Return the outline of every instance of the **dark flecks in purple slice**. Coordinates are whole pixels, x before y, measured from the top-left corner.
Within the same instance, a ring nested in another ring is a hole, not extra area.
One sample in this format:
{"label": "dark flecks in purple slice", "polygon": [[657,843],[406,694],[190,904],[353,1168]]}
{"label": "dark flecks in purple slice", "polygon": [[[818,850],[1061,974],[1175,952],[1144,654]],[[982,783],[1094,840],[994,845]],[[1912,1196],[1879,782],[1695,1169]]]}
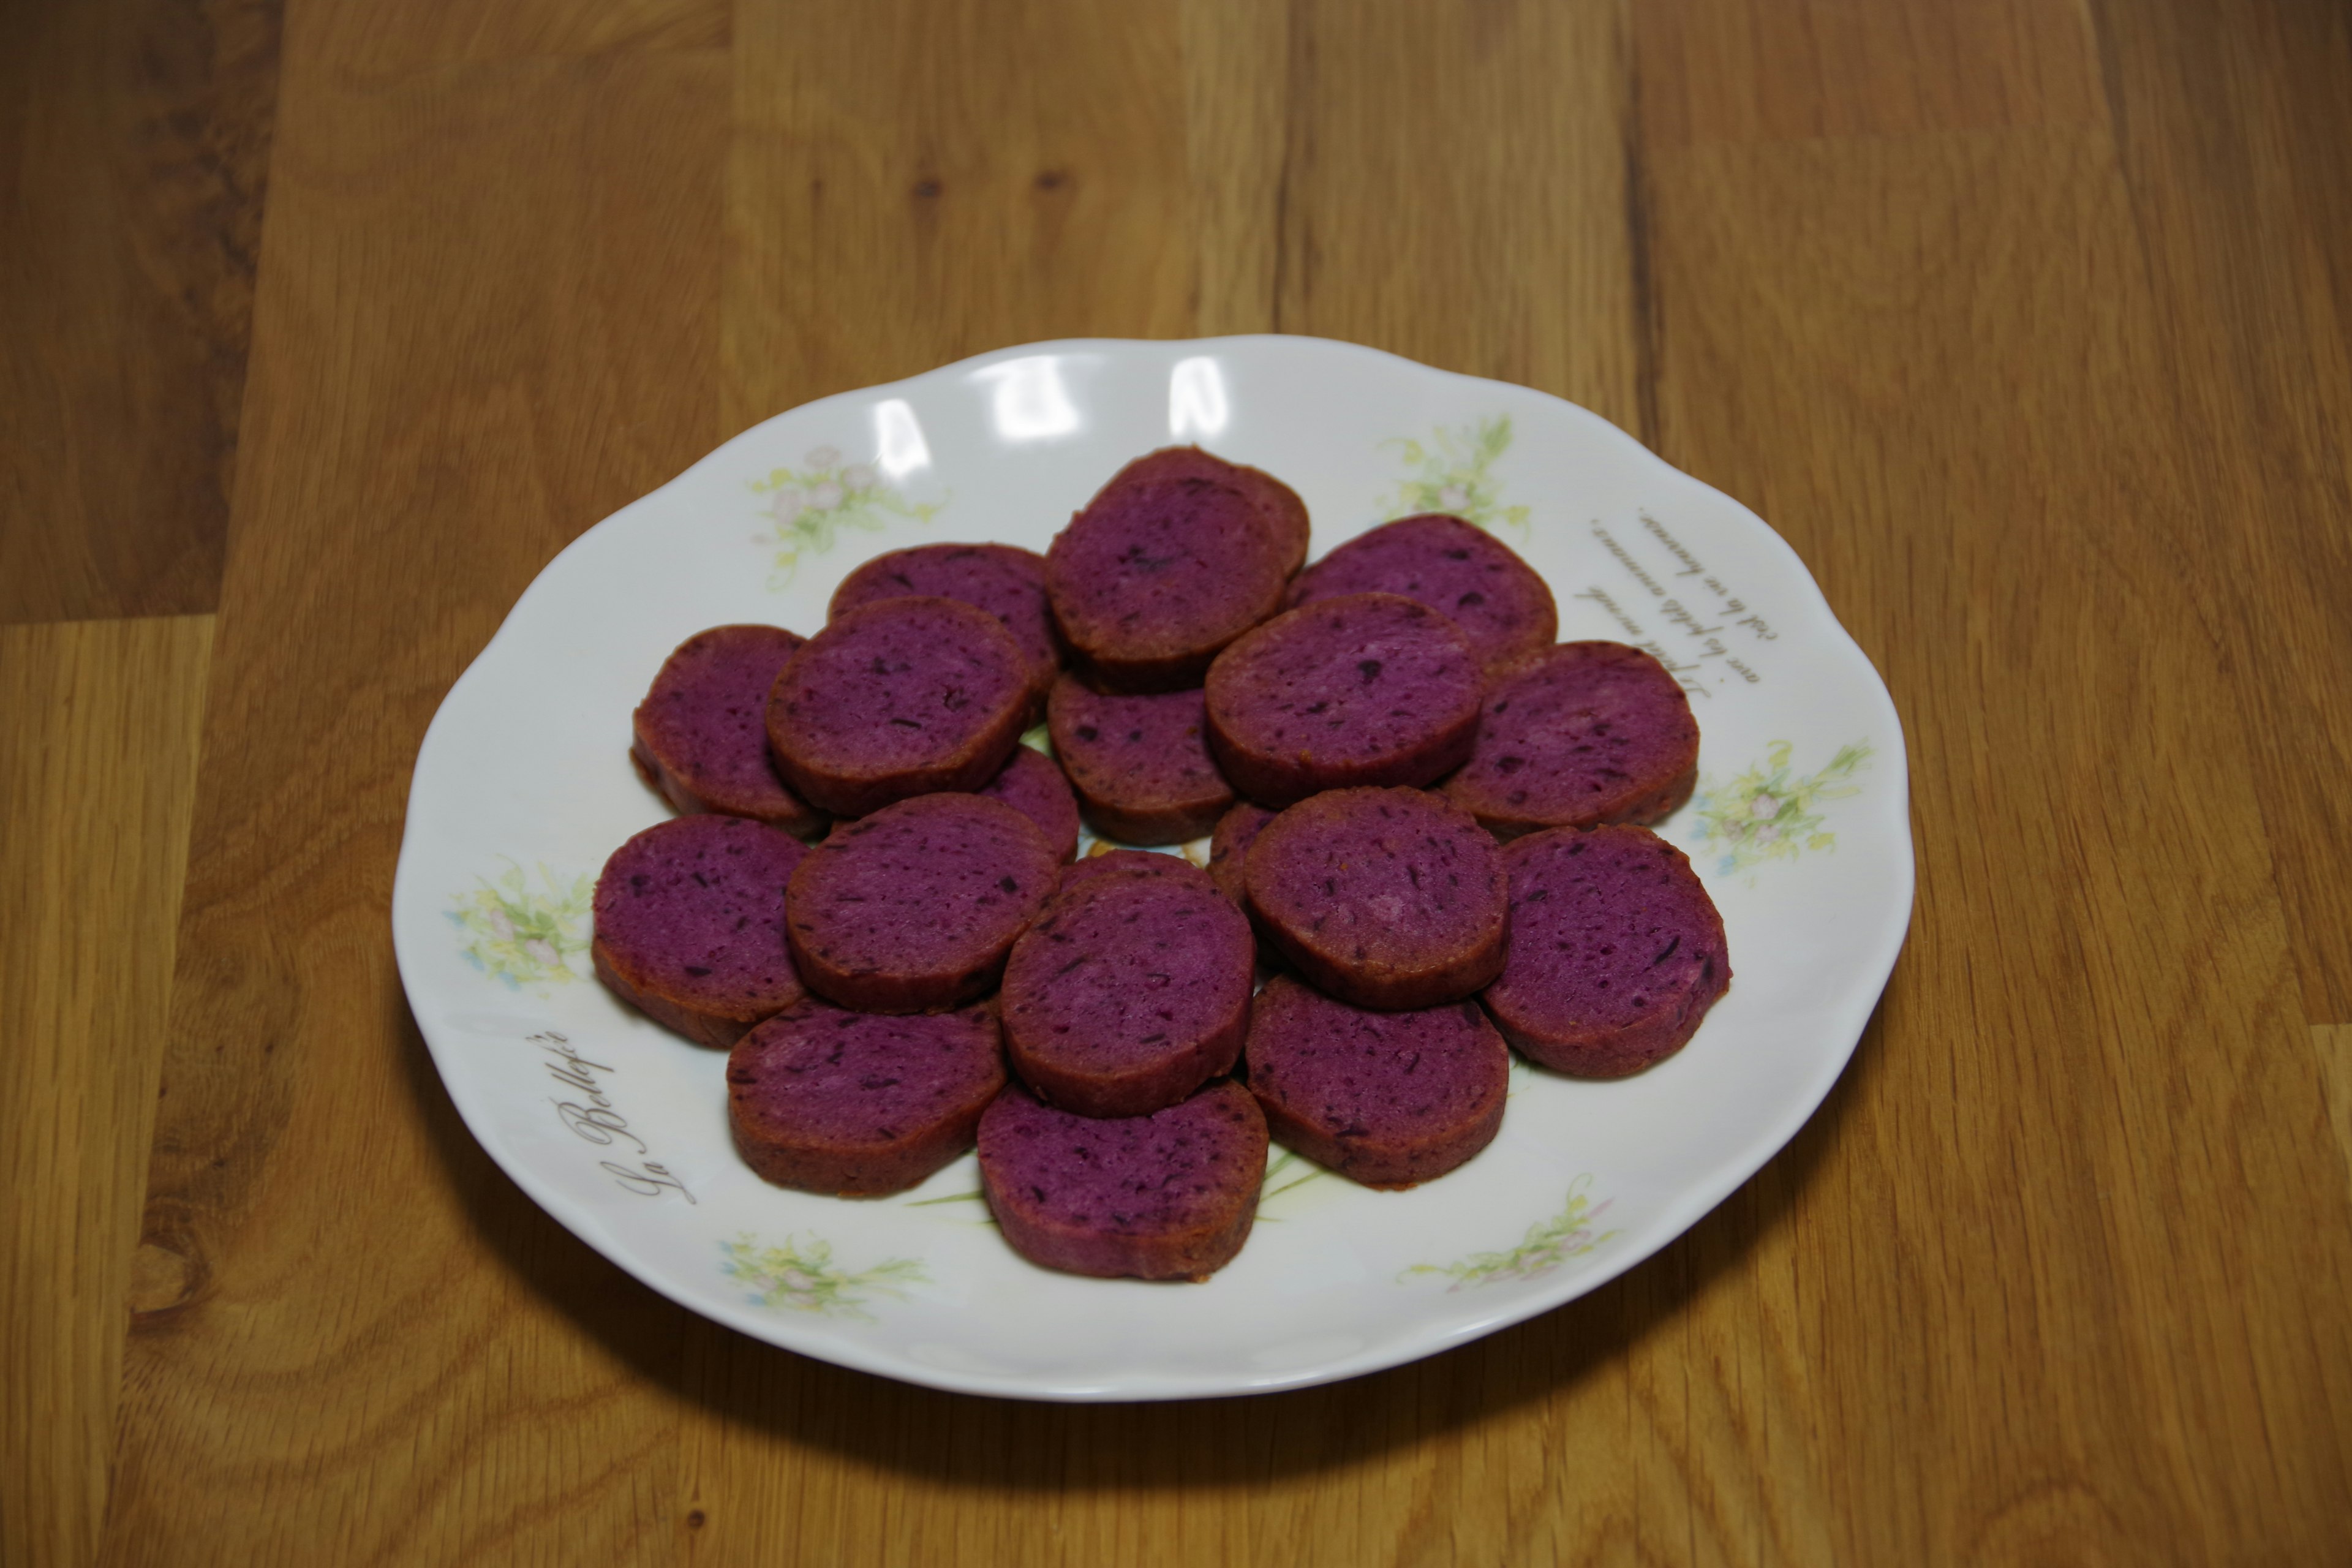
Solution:
{"label": "dark flecks in purple slice", "polygon": [[615,850],[599,880],[594,898],[595,934],[626,973],[682,975],[681,992],[714,1005],[771,997],[792,1001],[801,989],[783,945],[782,888],[808,850],[782,830],[741,818],[691,815],[656,825]]}
{"label": "dark flecks in purple slice", "polygon": [[786,813],[798,807],[774,770],[768,752],[764,719],[767,693],[777,673],[803,639],[781,628],[753,625],[717,626],[687,640],[664,663],[638,715],[639,741],[663,766],[698,793],[730,810]]}

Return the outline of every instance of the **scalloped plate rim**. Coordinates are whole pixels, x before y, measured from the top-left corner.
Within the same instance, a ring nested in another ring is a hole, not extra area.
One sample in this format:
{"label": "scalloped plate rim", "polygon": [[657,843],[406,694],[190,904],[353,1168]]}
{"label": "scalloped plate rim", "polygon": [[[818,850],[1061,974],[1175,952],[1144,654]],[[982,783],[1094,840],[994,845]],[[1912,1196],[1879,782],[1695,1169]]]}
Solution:
{"label": "scalloped plate rim", "polygon": [[1629,462],[1674,486],[1702,493],[1742,519],[1785,557],[1811,597],[1806,606],[1870,673],[1877,721],[1893,742],[1874,761],[1885,772],[1868,812],[1900,856],[1884,921],[1876,921],[1857,959],[1858,982],[1836,1007],[1838,1048],[1823,1052],[1810,1080],[1793,1088],[1786,1113],[1759,1125],[1742,1147],[1717,1159],[1704,1179],[1689,1182],[1611,1250],[1485,1312],[1464,1312],[1410,1349],[1382,1344],[1299,1370],[1225,1377],[1137,1375],[1122,1380],[1042,1381],[919,1363],[845,1337],[706,1300],[688,1300],[536,1168],[504,1147],[479,1086],[447,1059],[457,1045],[436,1040],[411,988],[417,970],[402,945],[397,910],[408,900],[436,896],[413,879],[422,851],[406,805],[394,892],[395,954],[406,999],[446,1092],[471,1132],[505,1174],[548,1215],[632,1277],[684,1308],[765,1342],[850,1368],[950,1392],[1060,1402],[1144,1401],[1234,1396],[1310,1387],[1402,1366],[1537,1317],[1601,1287],[1656,1255],[1734,1193],[1783,1149],[1814,1115],[1851,1061],[1905,945],[1916,905],[1916,847],[1910,833],[1907,740],[1884,676],[1843,625],[1795,549],[1745,503],[1668,463],[1602,416],[1540,389],[1431,366],[1381,349],[1338,340],[1275,333],[1188,339],[1075,338],[1003,346],[891,382],[848,389],[782,411],[735,434],[667,481],[584,530],[543,564],[442,699],[420,744],[409,784],[448,738],[454,697],[480,679],[536,598],[551,592],[557,567],[604,529],[761,440],[783,421],[960,376],[1001,362],[1040,356],[1264,349],[1356,356],[1465,386],[1506,388],[1515,396],[1535,396],[1602,437]]}

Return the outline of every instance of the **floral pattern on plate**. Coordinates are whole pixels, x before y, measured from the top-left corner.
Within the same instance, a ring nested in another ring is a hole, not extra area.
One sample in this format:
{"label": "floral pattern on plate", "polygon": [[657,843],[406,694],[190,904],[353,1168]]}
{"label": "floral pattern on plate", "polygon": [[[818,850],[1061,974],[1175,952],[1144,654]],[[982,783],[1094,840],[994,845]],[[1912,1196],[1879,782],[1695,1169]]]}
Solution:
{"label": "floral pattern on plate", "polygon": [[771,589],[788,586],[803,557],[829,552],[843,530],[878,531],[893,521],[929,521],[945,504],[910,502],[899,494],[872,463],[845,463],[841,450],[829,445],[808,449],[799,468],[779,468],[748,486],[753,494],[766,497],[774,531],[759,541],[775,546]]}
{"label": "floral pattern on plate", "polygon": [[1821,803],[1856,795],[1861,787],[1851,780],[1874,753],[1867,742],[1840,747],[1828,763],[1811,775],[1790,777],[1791,743],[1779,740],[1769,746],[1763,763],[1752,764],[1724,784],[1708,788],[1692,803],[1696,820],[1703,826],[1696,848],[1722,850],[1715,869],[1725,876],[1752,869],[1768,860],[1798,858],[1802,852],[1834,850],[1835,836],[1822,829],[1825,817],[1814,808]]}
{"label": "floral pattern on plate", "polygon": [[567,961],[590,946],[587,927],[593,896],[593,879],[583,874],[564,883],[542,863],[538,868],[541,888],[532,890],[521,868],[512,861],[496,881],[479,878],[475,890],[456,894],[446,917],[467,935],[460,951],[470,965],[517,991],[526,984],[542,987],[579,978]]}
{"label": "floral pattern on plate", "polygon": [[1528,531],[1530,509],[1525,505],[1503,505],[1499,482],[1491,472],[1492,465],[1507,451],[1515,437],[1512,420],[1507,416],[1479,418],[1473,426],[1436,428],[1426,443],[1408,437],[1391,438],[1381,445],[1395,451],[1414,473],[1399,482],[1385,508],[1390,521],[1433,511],[1458,516],[1490,532],[1506,524],[1523,538]]}
{"label": "floral pattern on plate", "polygon": [[1563,1207],[1558,1214],[1531,1225],[1519,1245],[1506,1251],[1477,1252],[1449,1265],[1415,1265],[1402,1271],[1400,1280],[1422,1275],[1442,1275],[1453,1279],[1449,1291],[1506,1280],[1534,1280],[1551,1273],[1571,1260],[1590,1254],[1618,1234],[1615,1230],[1596,1233],[1592,1223],[1609,1208],[1612,1199],[1591,1204],[1587,1192],[1592,1178],[1588,1174],[1579,1176],[1570,1186]]}
{"label": "floral pattern on plate", "polygon": [[866,1306],[874,1293],[904,1299],[903,1285],[926,1282],[928,1277],[919,1260],[889,1258],[867,1269],[851,1273],[834,1263],[830,1243],[814,1237],[803,1242],[789,1235],[781,1245],[762,1246],[749,1233],[719,1244],[724,1257],[719,1271],[749,1286],[748,1298],[755,1306],[875,1321]]}

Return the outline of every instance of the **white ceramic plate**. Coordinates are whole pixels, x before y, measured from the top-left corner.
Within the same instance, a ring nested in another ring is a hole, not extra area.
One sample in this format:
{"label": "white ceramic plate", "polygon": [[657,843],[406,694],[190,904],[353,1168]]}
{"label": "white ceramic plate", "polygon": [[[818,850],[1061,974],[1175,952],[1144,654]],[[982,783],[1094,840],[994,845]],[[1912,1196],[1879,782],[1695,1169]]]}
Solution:
{"label": "white ceramic plate", "polygon": [[[1259,336],[1192,342],[1073,342],[1013,349],[779,415],[588,531],[547,567],[443,703],[418,756],[394,900],[397,957],[413,1010],[459,1112],[504,1170],[558,1221],[658,1291],[740,1331],[834,1363],[946,1389],[1057,1400],[1170,1399],[1300,1387],[1388,1367],[1459,1344],[1578,1297],[1659,1249],[1735,1189],[1794,1134],[1845,1065],[1904,940],[1914,888],[1903,740],[1890,698],[1792,552],[1752,512],[1664,463],[1602,419],[1551,396],[1323,340]],[[737,1159],[726,1126],[722,1054],[687,1044],[618,1004],[587,973],[588,895],[607,854],[667,813],[627,763],[630,712],[670,648],[709,625],[761,620],[813,633],[837,581],[871,553],[929,541],[1003,541],[1038,549],[1125,459],[1182,440],[1276,473],[1308,502],[1317,555],[1381,520],[1428,510],[1465,514],[1516,547],[1554,586],[1564,640],[1604,637],[1648,647],[1685,682],[1703,727],[1700,795],[1660,829],[1690,854],[1724,914],[1736,981],[1684,1052],[1628,1082],[1581,1083],[1519,1065],[1499,1139],[1465,1168],[1414,1191],[1375,1194],[1276,1150],[1255,1232],[1236,1262],[1199,1286],[1082,1279],[1036,1269],[1009,1250],[990,1223],[969,1155],[907,1195],[854,1203],[768,1187]]]}

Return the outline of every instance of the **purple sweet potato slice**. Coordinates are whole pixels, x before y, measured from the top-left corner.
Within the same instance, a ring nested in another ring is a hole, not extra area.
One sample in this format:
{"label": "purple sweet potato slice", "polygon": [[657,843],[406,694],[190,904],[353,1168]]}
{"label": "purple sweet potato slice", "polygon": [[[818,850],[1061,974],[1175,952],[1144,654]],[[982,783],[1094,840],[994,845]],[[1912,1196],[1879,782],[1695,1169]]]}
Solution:
{"label": "purple sweet potato slice", "polygon": [[1501,1126],[1510,1069],[1507,1045],[1474,999],[1414,1011],[1385,1012],[1354,1008],[1286,975],[1271,980],[1256,998],[1246,1050],[1249,1086],[1276,1141],[1364,1185],[1391,1189],[1413,1186],[1460,1166],[1491,1142]]}
{"label": "purple sweet potato slice", "polygon": [[1076,860],[1064,869],[1057,899],[1071,895],[1096,879],[1117,873],[1169,878],[1195,887],[1211,886],[1203,871],[1181,854],[1139,849],[1112,848],[1099,844],[1087,857]]}
{"label": "purple sweet potato slice", "polygon": [[1041,709],[1062,662],[1062,651],[1045,591],[1045,558],[1030,551],[1005,544],[935,543],[887,552],[857,566],[835,591],[828,608],[829,620],[882,599],[912,596],[940,596],[970,604],[995,616],[1021,647],[1028,662],[1034,712]]}
{"label": "purple sweet potato slice", "polygon": [[1209,753],[1204,735],[1203,694],[1198,689],[1147,695],[1105,695],[1066,675],[1055,686],[1048,710],[1049,732],[1057,758],[1079,795],[1084,814],[1101,835],[1125,842],[1148,845],[1183,842],[1208,833],[1235,796]]}
{"label": "purple sweet potato slice", "polygon": [[1245,870],[1248,850],[1262,829],[1277,814],[1249,801],[1238,802],[1219,819],[1213,832],[1208,874],[1215,884],[1237,907],[1246,907]]}
{"label": "purple sweet potato slice", "polygon": [[777,1185],[847,1196],[880,1195],[913,1187],[972,1146],[981,1116],[1007,1081],[994,1012],[985,1005],[940,1015],[898,1016],[845,1011],[812,999],[764,1021],[735,1044],[728,1066],[730,1121],[736,1147],[757,1174]]}
{"label": "purple sweet potato slice", "polygon": [[1255,966],[1255,939],[1246,920],[1206,882],[1139,872],[1112,872],[1061,893],[1014,945],[1005,970],[1000,1009],[1013,1069],[1042,1100],[1093,1118],[1144,1115],[1179,1101],[1211,1079],[1231,1071],[1247,1034]]}
{"label": "purple sweet potato slice", "polygon": [[860,816],[899,800],[934,792],[976,790],[993,777],[1017,743],[1030,709],[1030,666],[1010,633],[989,613],[957,600],[931,596],[884,599],[831,621],[793,655],[775,680],[766,710],[767,732],[779,773],[796,794],[839,816]]}
{"label": "purple sweet potato slice", "polygon": [[1491,673],[1476,742],[1467,762],[1443,787],[1498,837],[1507,838],[1545,827],[1658,822],[1689,798],[1696,781],[1699,733],[1686,695],[1654,657],[1625,645],[1592,640],[1559,645]]}
{"label": "purple sweet potato slice", "polygon": [[1444,615],[1463,629],[1483,666],[1489,668],[1552,646],[1559,621],[1554,595],[1542,578],[1506,544],[1456,516],[1430,512],[1387,523],[1344,543],[1295,580],[1286,599],[1288,608],[1359,592],[1389,592],[1407,596]]}
{"label": "purple sweet potato slice", "polygon": [[1229,462],[1195,446],[1161,448],[1128,463],[1103,489],[1104,495],[1128,485],[1178,479],[1203,479],[1228,485],[1249,499],[1275,542],[1285,576],[1297,573],[1306,558],[1311,529],[1305,502],[1289,487],[1261,469]]}
{"label": "purple sweet potato slice", "polygon": [[1510,880],[1511,909],[1507,955],[1501,975],[1484,994],[1485,1004],[1507,1039],[1533,1061],[1580,1078],[1619,1078],[1643,1070],[1682,1048],[1730,984],[1731,973],[1720,916],[1683,852],[1643,827],[1608,826],[1588,830],[1555,829],[1521,837],[1502,850]]}
{"label": "purple sweet potato slice", "polygon": [[1359,1006],[1397,1010],[1424,1008],[1471,995],[1494,979],[1504,964],[1507,880],[1496,845],[1468,814],[1431,792],[1404,788],[1330,791],[1286,809],[1263,828],[1249,852],[1244,878],[1250,908],[1274,943],[1317,987]]}
{"label": "purple sweet potato slice", "polygon": [[1264,1116],[1246,1089],[1228,1079],[1152,1115],[1112,1120],[1088,1118],[1043,1105],[1017,1086],[1007,1089],[982,1116],[978,1141],[983,1191],[1002,1234],[1017,1253],[1043,1267],[1094,1277],[1202,1281],[1237,1255],[1251,1231],[1265,1165],[1267,1137]]}
{"label": "purple sweet potato slice", "polygon": [[1286,574],[1276,547],[1248,499],[1232,487],[1204,479],[1177,479],[1127,485],[1099,495],[1055,538],[1046,555],[1049,600],[1065,639],[1102,688],[1130,691],[1171,691],[1197,686],[1218,650],[1277,609]]}
{"label": "purple sweet potato slice", "polygon": [[764,721],[768,694],[776,676],[804,639],[782,628],[760,625],[731,625],[710,628],[684,641],[667,659],[633,717],[632,759],[645,780],[680,812],[746,816],[804,836],[824,826],[824,816],[785,786],[770,756]]}
{"label": "purple sweet potato slice", "polygon": [[1326,600],[1286,613],[1239,639],[1216,660],[1209,674],[1205,695],[1209,751],[1238,793],[1268,806],[1286,806],[1319,791],[1358,785],[1432,784],[1470,757],[1479,721],[1482,673],[1466,637],[1451,620],[1400,595],[1365,594]]}
{"label": "purple sweet potato slice", "polygon": [[844,823],[807,853],[785,895],[786,934],[795,965],[807,988],[830,1000],[861,1011],[900,1014],[941,1011],[964,1005],[994,989],[1007,953],[1055,890],[1060,868],[1052,847],[1030,819],[1005,803],[972,794],[937,794],[900,802],[855,822]]}
{"label": "purple sweet potato slice", "polygon": [[1027,745],[1017,745],[1003,769],[977,793],[1015,807],[1038,826],[1063,862],[1076,856],[1081,823],[1077,802],[1067,779],[1054,760]]}
{"label": "purple sweet potato slice", "polygon": [[697,814],[665,821],[633,837],[609,858],[594,890],[592,959],[596,975],[614,993],[656,1021],[701,1044],[729,1047],[752,1025],[804,999],[806,993],[787,949],[784,934],[785,887],[810,850],[783,830],[743,817]]}

